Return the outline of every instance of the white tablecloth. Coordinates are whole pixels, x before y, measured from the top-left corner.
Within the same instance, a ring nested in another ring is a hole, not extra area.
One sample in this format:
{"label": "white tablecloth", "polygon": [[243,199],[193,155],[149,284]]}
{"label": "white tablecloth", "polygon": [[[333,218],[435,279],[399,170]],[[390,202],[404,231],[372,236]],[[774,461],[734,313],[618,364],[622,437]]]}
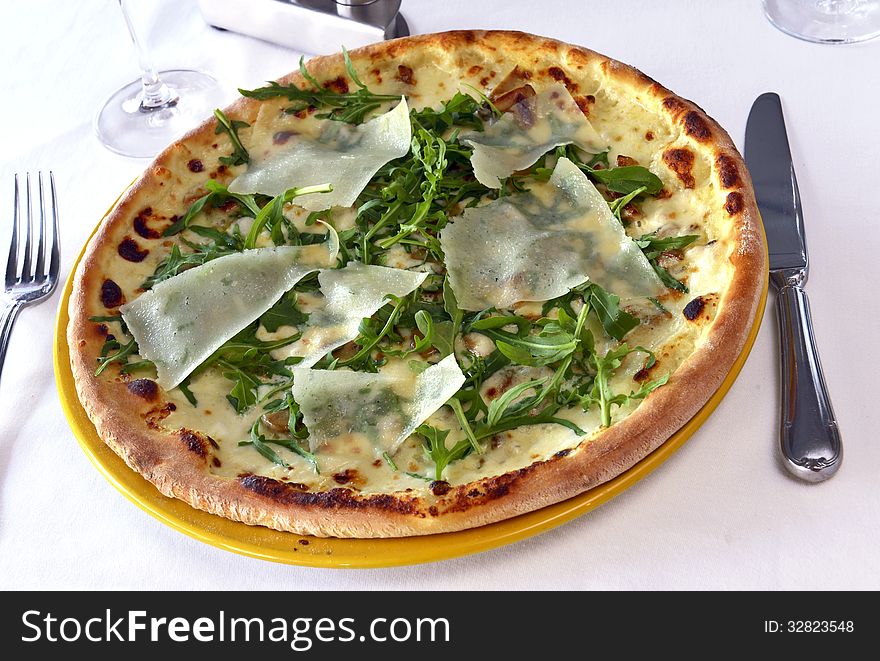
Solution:
{"label": "white tablecloth", "polygon": [[[740,147],[749,106],[758,93],[775,89],[784,100],[806,217],[811,257],[810,297],[825,370],[846,445],[845,465],[831,482],[810,486],[788,478],[777,462],[778,387],[775,318],[772,302],[752,353],[739,379],[712,417],[674,457],[637,486],[590,514],[536,538],[478,555],[423,566],[350,572],[290,567],[242,557],[202,544],[166,527],[132,505],[98,474],[79,448],[60,410],[51,363],[53,324],[58,298],[23,312],[14,331],[0,389],[0,588],[420,589],[597,588],[880,588],[880,492],[878,486],[880,407],[877,403],[880,302],[875,287],[880,240],[877,206],[880,41],[851,47],[814,46],[783,35],[764,20],[758,0],[715,2],[464,0],[404,0],[403,9],[414,33],[461,28],[515,28],[588,46],[631,64],[700,105],[729,131]],[[3,102],[0,106],[0,250],[4,256],[11,214],[12,172],[54,169],[62,212],[63,278],[101,214],[147,162],[115,156],[93,137],[91,119],[106,95],[136,75],[136,62],[118,9],[112,0],[6,2],[0,35]],[[137,17],[159,68],[194,67],[215,71],[227,84],[231,98],[236,86],[255,86],[296,67],[298,53],[204,25],[193,0],[142,0]]]}

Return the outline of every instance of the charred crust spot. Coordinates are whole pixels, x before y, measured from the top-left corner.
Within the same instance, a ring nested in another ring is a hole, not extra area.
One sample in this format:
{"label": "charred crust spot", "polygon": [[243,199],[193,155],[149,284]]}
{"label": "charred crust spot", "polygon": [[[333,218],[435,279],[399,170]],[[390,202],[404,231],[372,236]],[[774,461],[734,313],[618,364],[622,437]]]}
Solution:
{"label": "charred crust spot", "polygon": [[442,496],[448,493],[452,489],[449,483],[443,480],[438,480],[430,482],[429,486],[432,493],[437,496]]}
{"label": "charred crust spot", "polygon": [[657,199],[667,199],[672,196],[672,192],[664,188],[653,196]]}
{"label": "charred crust spot", "polygon": [[186,429],[180,429],[178,432],[180,439],[190,451],[202,458],[206,458],[209,452],[210,444],[205,436],[197,432]]}
{"label": "charred crust spot", "polygon": [[728,194],[724,207],[727,212],[730,216],[734,216],[742,212],[744,205],[744,200],[742,195],[738,192],[735,191]]}
{"label": "charred crust spot", "polygon": [[[151,217],[151,209],[148,207],[140,212],[135,218],[133,222],[134,231],[140,236],[145,239],[157,239],[162,237],[161,232],[150,227],[147,220]],[[172,221],[172,222],[176,221],[176,216]]]}
{"label": "charred crust spot", "polygon": [[478,65],[473,65],[468,69],[467,74],[470,76],[475,76],[481,72],[483,68],[482,66]]}
{"label": "charred crust spot", "polygon": [[553,66],[548,68],[547,73],[553,79],[564,84],[569,91],[573,93],[577,91],[578,85],[571,80],[561,68]]}
{"label": "charred crust spot", "polygon": [[309,540],[303,539],[299,539],[297,543],[302,546],[307,546],[310,544]]}
{"label": "charred crust spot", "polygon": [[109,335],[109,327],[105,324],[101,323],[96,326],[97,335],[107,338]]}
{"label": "charred crust spot", "polygon": [[349,468],[344,471],[334,474],[333,477],[334,481],[341,485],[349,484],[358,480],[359,475],[357,470]]}
{"label": "charred crust spot", "polygon": [[512,471],[499,476],[486,479],[480,483],[480,492],[476,495],[472,495],[473,489],[466,492],[462,489],[457,489],[444,511],[449,512],[464,511],[476,505],[487,503],[501,498],[509,494],[514,485],[534,469],[537,464],[532,465],[516,471]]}
{"label": "charred crust spot", "polygon": [[282,145],[287,143],[290,138],[297,134],[293,131],[279,131],[274,133],[272,138],[273,144],[278,145]]}
{"label": "charred crust spot", "polygon": [[372,466],[376,468],[380,467],[382,464],[383,463],[381,459],[377,459],[372,462]]}
{"label": "charred crust spot", "polygon": [[432,505],[428,508],[428,512],[431,516],[435,517],[439,515],[439,510],[437,506]]}
{"label": "charred crust spot", "polygon": [[407,515],[418,515],[420,499],[413,497],[394,496],[387,494],[375,494],[362,496],[347,488],[335,488],[328,491],[312,492],[305,492],[290,484],[259,475],[246,474],[238,477],[240,486],[245,489],[275,502],[285,505],[295,505],[327,510],[378,510]]}
{"label": "charred crust spot", "polygon": [[650,141],[654,140],[655,136],[655,134],[650,130],[645,133],[645,139],[646,141]]}
{"label": "charred crust spot", "polygon": [[187,162],[187,167],[191,172],[196,173],[202,172],[204,169],[204,164],[200,159],[194,158]]}
{"label": "charred crust spot", "polygon": [[683,311],[683,315],[690,321],[694,321],[702,312],[705,306],[706,302],[703,297],[697,296],[686,305]]}
{"label": "charred crust spot", "polygon": [[128,383],[127,386],[129,392],[148,401],[154,401],[158,398],[159,390],[158,385],[153,380],[141,378],[143,379],[136,379]]}
{"label": "charred crust spot", "polygon": [[293,116],[299,119],[303,119],[316,111],[316,106],[309,106],[306,108],[304,108],[293,113]]}
{"label": "charred crust spot", "polygon": [[687,134],[699,142],[705,142],[711,138],[711,131],[708,125],[701,115],[697,112],[692,110],[685,115],[684,120],[684,126]]}
{"label": "charred crust spot", "polygon": [[410,67],[401,64],[397,66],[398,71],[397,78],[402,82],[407,85],[411,85],[415,84],[415,80],[413,75],[413,71]]}
{"label": "charred crust spot", "polygon": [[695,180],[692,173],[695,158],[694,153],[687,149],[683,148],[673,148],[666,150],[663,154],[663,161],[676,175],[685,187],[691,189],[695,187]]}
{"label": "charred crust spot", "polygon": [[617,155],[617,166],[620,167],[633,166],[638,165],[638,161],[631,157],[623,155]]}
{"label": "charred crust spot", "polygon": [[475,498],[479,496],[481,492],[477,489],[473,488],[475,489],[470,489],[467,493],[467,497],[471,498]]}
{"label": "charred crust spot", "polygon": [[575,102],[581,111],[585,116],[589,116],[591,106],[595,103],[595,96],[591,95],[579,95],[574,97]]}
{"label": "charred crust spot", "polygon": [[728,155],[722,154],[716,158],[716,165],[721,183],[724,188],[736,188],[741,186],[742,182],[739,174],[739,170],[734,159]]}
{"label": "charred crust spot", "polygon": [[121,289],[117,283],[107,278],[102,284],[101,289],[100,298],[103,305],[107,308],[114,308],[124,304],[124,297]]}
{"label": "charred crust spot", "polygon": [[672,116],[677,117],[688,109],[683,101],[675,97],[665,97],[662,103],[663,106]]}
{"label": "charred crust spot", "polygon": [[172,412],[176,410],[176,404],[169,402],[162,406],[156,407],[147,412],[144,416],[145,421],[148,427],[152,429],[160,429],[160,422],[169,416]]}
{"label": "charred crust spot", "polygon": [[633,380],[639,383],[646,381],[651,375],[652,371],[658,367],[660,363],[657,359],[649,368],[647,360],[645,365],[634,374]]}
{"label": "charred crust spot", "polygon": [[212,456],[212,463],[215,467],[219,468],[223,465],[221,461],[218,457],[214,456],[213,458]]}
{"label": "charred crust spot", "polygon": [[143,261],[149,253],[149,250],[145,249],[141,249],[137,242],[129,237],[125,237],[120,243],[118,247],[118,254],[125,260],[136,263]]}
{"label": "charred crust spot", "polygon": [[333,80],[324,83],[324,88],[329,89],[337,93],[341,94],[345,94],[349,92],[349,87],[347,81],[341,76]]}
{"label": "charred crust spot", "polygon": [[561,458],[565,457],[569,455],[571,451],[570,449],[564,449],[555,453],[553,456],[557,458]]}

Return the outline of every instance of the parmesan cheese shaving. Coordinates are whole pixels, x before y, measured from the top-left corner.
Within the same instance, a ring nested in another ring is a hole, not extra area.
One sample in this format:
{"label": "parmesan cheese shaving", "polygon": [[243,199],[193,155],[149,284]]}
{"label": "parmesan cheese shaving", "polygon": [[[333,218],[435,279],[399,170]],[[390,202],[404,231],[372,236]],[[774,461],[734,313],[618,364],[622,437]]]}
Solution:
{"label": "parmesan cheese shaving", "polygon": [[449,400],[464,383],[465,378],[454,357],[450,355],[416,375],[404,362],[390,366],[377,373],[354,372],[346,370],[316,370],[299,367],[294,369],[293,398],[300,406],[304,422],[309,431],[310,448],[313,453],[322,445],[354,435],[367,439],[372,443],[377,456],[385,452],[393,454],[415,429]]}
{"label": "parmesan cheese shaving", "polygon": [[484,206],[470,208],[443,229],[440,239],[452,288],[462,310],[480,310],[492,307],[507,308],[520,301],[545,301],[563,295],[573,287],[589,279],[622,298],[655,296],[665,291],[662,284],[638,246],[625,232],[623,226],[613,215],[606,201],[582,171],[569,160],[561,157],[548,183],[533,185],[529,192],[500,198]]}
{"label": "parmesan cheese shaving", "polygon": [[336,260],[337,246],[333,240],[324,243],[306,246],[286,246],[254,249],[218,258],[159,283],[133,301],[121,307],[120,311],[131,334],[137,342],[139,356],[155,363],[159,385],[167,390],[176,386],[225,342],[267,311],[280,297],[308,273],[330,265]]}
{"label": "parmesan cheese shaving", "polygon": [[357,127],[340,121],[322,120],[317,139],[303,134],[291,136],[286,142],[250,164],[247,170],[230,183],[228,190],[237,193],[259,193],[276,196],[290,189],[329,183],[334,187],[331,192],[318,195],[314,194],[297,198],[296,203],[310,211],[320,211],[334,206],[347,207],[352,205],[371,179],[384,164],[409,153],[411,138],[411,128],[407,103],[404,98],[395,108]]}
{"label": "parmesan cheese shaving", "polygon": [[589,122],[563,84],[555,83],[533,97],[525,98],[518,102],[496,122],[481,132],[468,132],[461,136],[462,141],[473,147],[472,163],[477,181],[490,188],[501,188],[500,180],[508,177],[515,172],[530,167],[543,155],[557,146],[573,144],[590,153],[600,153],[607,145]]}
{"label": "parmesan cheese shaving", "polygon": [[320,289],[324,296],[323,306],[311,314],[302,338],[293,344],[276,351],[276,357],[299,356],[304,358],[298,365],[311,367],[330,351],[357,337],[362,319],[370,317],[388,302],[388,295],[402,297],[414,291],[427,277],[427,273],[350,262],[347,266],[341,269],[322,270],[318,277]]}

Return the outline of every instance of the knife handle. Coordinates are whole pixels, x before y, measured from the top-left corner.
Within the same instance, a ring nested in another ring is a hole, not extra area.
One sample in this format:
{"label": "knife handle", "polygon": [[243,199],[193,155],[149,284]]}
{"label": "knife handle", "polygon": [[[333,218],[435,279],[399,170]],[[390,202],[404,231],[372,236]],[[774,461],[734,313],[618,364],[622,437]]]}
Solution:
{"label": "knife handle", "polygon": [[827,390],[814,338],[808,299],[804,290],[798,284],[786,284],[778,291],[777,302],[781,349],[782,416],[780,434],[781,450],[785,467],[798,478],[811,482],[823,481],[835,474],[842,460],[842,445],[838,427]]}

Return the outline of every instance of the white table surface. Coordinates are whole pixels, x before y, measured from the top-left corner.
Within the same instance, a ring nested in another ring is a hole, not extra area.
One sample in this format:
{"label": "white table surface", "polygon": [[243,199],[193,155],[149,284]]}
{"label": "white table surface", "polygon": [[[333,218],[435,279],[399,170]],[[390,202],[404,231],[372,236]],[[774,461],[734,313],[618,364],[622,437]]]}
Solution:
{"label": "white table surface", "polygon": [[[193,540],[163,525],[132,505],[99,475],[79,448],[61,412],[52,372],[53,321],[59,297],[22,313],[13,334],[0,390],[0,588],[225,589],[707,589],[880,588],[880,491],[878,487],[880,407],[877,396],[880,302],[875,287],[880,241],[877,206],[880,41],[849,47],[816,46],[784,36],[764,21],[758,0],[692,1],[480,0],[404,0],[403,9],[414,33],[461,28],[515,28],[582,44],[635,66],[701,106],[729,131],[740,147],[750,104],[759,93],[775,89],[783,98],[806,217],[811,257],[810,297],[825,370],[846,445],[845,463],[833,481],[816,486],[791,480],[778,465],[775,450],[779,401],[775,320],[772,302],[752,353],[736,384],[708,422],[663,466],[637,486],[592,513],[538,537],[482,554],[428,565],[382,570],[342,571],[290,567],[237,556]],[[5,256],[12,201],[12,172],[54,169],[62,212],[62,278],[104,210],[147,163],[114,155],[99,145],[92,132],[92,116],[106,95],[136,76],[136,62],[114,0],[6,2],[0,29],[0,137],[0,251]],[[296,67],[298,53],[204,25],[193,0],[141,0],[138,19],[159,68],[200,67],[221,75],[232,95],[236,86],[255,86]]]}

